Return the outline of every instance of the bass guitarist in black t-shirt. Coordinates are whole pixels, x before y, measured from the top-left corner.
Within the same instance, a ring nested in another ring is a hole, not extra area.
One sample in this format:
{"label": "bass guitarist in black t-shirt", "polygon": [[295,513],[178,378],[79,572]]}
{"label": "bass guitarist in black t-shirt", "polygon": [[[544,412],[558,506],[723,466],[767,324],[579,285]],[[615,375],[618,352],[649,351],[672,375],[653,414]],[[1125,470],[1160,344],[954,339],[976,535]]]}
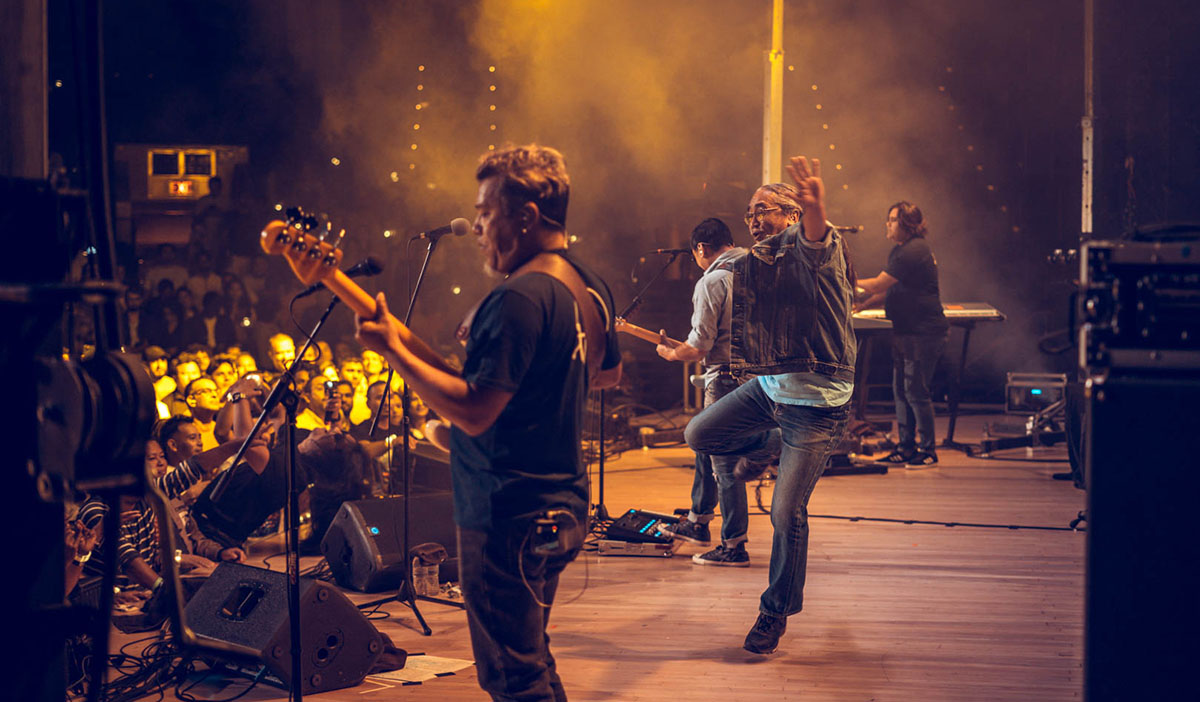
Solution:
{"label": "bass guitarist in black t-shirt", "polygon": [[377,297],[376,314],[357,317],[357,337],[364,346],[381,353],[428,406],[451,425],[451,465],[456,521],[459,527],[460,572],[479,683],[496,700],[563,701],[567,698],[550,652],[546,626],[561,571],[579,552],[587,516],[587,487],[581,452],[581,426],[587,390],[615,386],[622,366],[612,323],[612,297],[605,283],[566,251],[568,240],[565,223],[570,183],[561,154],[553,149],[533,145],[500,149],[483,156],[475,174],[479,184],[473,229],[488,272],[505,278],[480,304],[459,333],[466,342],[466,362],[459,373],[389,313],[382,293]]}
{"label": "bass guitarist in black t-shirt", "polygon": [[898,433],[898,447],[881,460],[888,463],[924,466],[936,464],[938,460],[935,448],[934,412],[929,388],[936,364],[947,341],[949,325],[944,315],[939,292],[937,261],[926,238],[927,226],[921,210],[911,202],[901,201],[889,207],[886,225],[886,237],[897,245],[891,250],[885,269],[874,277],[857,281],[860,289],[858,308],[868,307],[883,300],[887,318],[892,322],[893,387]]}

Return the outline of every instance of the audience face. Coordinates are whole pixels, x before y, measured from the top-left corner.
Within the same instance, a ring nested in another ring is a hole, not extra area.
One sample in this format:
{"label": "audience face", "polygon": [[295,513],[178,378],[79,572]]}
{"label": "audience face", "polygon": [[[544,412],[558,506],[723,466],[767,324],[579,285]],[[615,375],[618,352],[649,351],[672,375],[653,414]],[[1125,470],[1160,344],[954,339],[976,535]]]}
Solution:
{"label": "audience face", "polygon": [[185,287],[180,287],[176,292],[176,303],[186,312],[195,310],[195,305],[193,296],[190,290]]}
{"label": "audience face", "polygon": [[175,378],[177,387],[181,392],[186,388],[188,384],[197,379],[202,375],[198,364],[194,361],[180,362],[176,367]]}
{"label": "audience face", "polygon": [[186,460],[203,451],[203,444],[199,429],[192,422],[185,422],[179,425],[173,436],[165,438],[168,448],[178,455],[180,460]]}
{"label": "audience face", "polygon": [[209,367],[211,364],[211,358],[207,350],[203,349],[197,349],[193,354],[197,364],[202,374],[207,372]]}
{"label": "audience face", "polygon": [[305,350],[302,359],[303,361],[311,363],[317,363],[320,356],[320,350],[317,345],[309,345]]}
{"label": "audience face", "polygon": [[342,363],[341,368],[341,378],[350,383],[353,388],[359,387],[364,378],[364,366],[359,360],[347,360]]}
{"label": "audience face", "polygon": [[321,375],[331,381],[336,381],[340,380],[337,369],[333,364],[327,364],[321,370]]}
{"label": "audience face", "polygon": [[187,403],[193,410],[199,409],[216,413],[221,407],[220,396],[218,386],[212,379],[205,377],[200,377],[191,384],[189,395],[185,398]]}
{"label": "audience face", "polygon": [[328,396],[325,386],[326,379],[322,376],[316,376],[309,380],[308,385],[309,405],[314,411],[321,412],[325,406]]}
{"label": "audience face", "polygon": [[383,371],[384,361],[383,357],[375,351],[366,348],[362,353],[362,364],[363,370],[367,377],[372,378]]}
{"label": "audience face", "polygon": [[[368,389],[366,403],[372,414],[377,411],[381,403],[384,389],[384,384],[380,383],[372,386]],[[397,421],[401,413],[402,402],[402,398],[398,392],[391,392],[389,395],[389,407],[384,410],[381,416],[387,418],[396,417]]]}
{"label": "audience face", "polygon": [[271,338],[270,342],[271,350],[271,355],[276,371],[284,371],[295,360],[295,347],[291,338],[285,335],[278,335]]}
{"label": "audience face", "polygon": [[153,378],[156,380],[165,376],[168,369],[168,362],[167,358],[163,357],[149,361],[148,366]]}
{"label": "audience face", "polygon": [[145,454],[145,469],[148,475],[154,478],[162,477],[169,472],[169,465],[165,459],[165,455],[162,448],[157,441],[151,439],[146,443]]}
{"label": "audience face", "polygon": [[240,377],[258,370],[255,358],[251,354],[242,353],[237,358],[237,374]]}
{"label": "audience face", "polygon": [[349,382],[345,380],[338,381],[337,387],[342,406],[343,412],[348,414],[352,410],[354,395],[354,388]]}
{"label": "audience face", "polygon": [[236,380],[238,376],[232,364],[227,361],[221,361],[212,369],[211,376],[216,386],[219,393],[223,395],[230,385]]}

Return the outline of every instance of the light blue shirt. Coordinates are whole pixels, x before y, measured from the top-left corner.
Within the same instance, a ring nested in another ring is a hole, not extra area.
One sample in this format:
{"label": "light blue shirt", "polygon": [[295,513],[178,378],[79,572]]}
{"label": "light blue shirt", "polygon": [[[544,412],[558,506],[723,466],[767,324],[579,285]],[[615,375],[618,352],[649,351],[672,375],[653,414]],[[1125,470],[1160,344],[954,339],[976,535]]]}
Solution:
{"label": "light blue shirt", "polygon": [[687,344],[705,353],[705,381],[710,381],[717,375],[719,366],[728,365],[730,358],[732,272],[721,267],[728,261],[745,254],[745,249],[734,247],[718,256],[706,270],[694,287],[693,300],[692,328],[686,340]]}
{"label": "light blue shirt", "polygon": [[798,405],[820,407],[839,407],[850,401],[854,388],[853,381],[845,381],[815,372],[799,372],[774,375],[758,376],[761,387],[771,400],[780,404]]}

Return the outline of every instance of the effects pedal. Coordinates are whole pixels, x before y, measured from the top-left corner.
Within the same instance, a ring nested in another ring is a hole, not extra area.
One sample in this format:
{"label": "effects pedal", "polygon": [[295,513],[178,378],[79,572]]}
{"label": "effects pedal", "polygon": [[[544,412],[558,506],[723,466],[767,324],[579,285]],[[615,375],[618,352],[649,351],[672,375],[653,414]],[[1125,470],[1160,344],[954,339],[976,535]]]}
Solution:
{"label": "effects pedal", "polygon": [[673,543],[656,543],[634,542],[600,539],[597,543],[597,553],[601,556],[627,556],[650,557],[664,557],[668,558],[673,556]]}

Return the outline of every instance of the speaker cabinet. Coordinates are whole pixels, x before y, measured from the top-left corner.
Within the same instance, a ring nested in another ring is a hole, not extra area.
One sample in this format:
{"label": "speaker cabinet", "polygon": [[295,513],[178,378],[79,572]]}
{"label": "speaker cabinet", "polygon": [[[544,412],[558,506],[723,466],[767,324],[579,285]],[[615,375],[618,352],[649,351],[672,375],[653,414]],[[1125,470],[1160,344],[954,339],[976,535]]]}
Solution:
{"label": "speaker cabinet", "polygon": [[[321,550],[338,585],[362,592],[377,592],[399,587],[411,562],[402,551],[404,531],[403,496],[344,502],[321,542]],[[409,505],[411,529],[409,537],[409,548],[428,542],[437,543],[445,547],[451,560],[441,566],[441,580],[457,579],[457,545],[451,493],[443,491],[422,492],[415,489]]]}
{"label": "speaker cabinet", "polygon": [[1086,398],[1088,417],[1086,460],[1088,497],[1085,620],[1085,698],[1091,702],[1114,700],[1162,700],[1191,698],[1195,694],[1196,634],[1200,627],[1200,606],[1196,605],[1200,554],[1196,502],[1200,489],[1200,465],[1193,442],[1200,434],[1200,379],[1180,373],[1172,377],[1113,377],[1089,385]]}
{"label": "speaker cabinet", "polygon": [[[239,667],[264,665],[269,671],[268,681],[287,689],[293,689],[286,574],[223,561],[188,603],[185,611],[189,625],[200,638],[238,647],[242,652],[241,657],[224,654],[218,656]],[[301,692],[306,695],[360,684],[380,655],[383,647],[380,634],[345,595],[330,583],[302,577],[299,587],[301,639]]]}

